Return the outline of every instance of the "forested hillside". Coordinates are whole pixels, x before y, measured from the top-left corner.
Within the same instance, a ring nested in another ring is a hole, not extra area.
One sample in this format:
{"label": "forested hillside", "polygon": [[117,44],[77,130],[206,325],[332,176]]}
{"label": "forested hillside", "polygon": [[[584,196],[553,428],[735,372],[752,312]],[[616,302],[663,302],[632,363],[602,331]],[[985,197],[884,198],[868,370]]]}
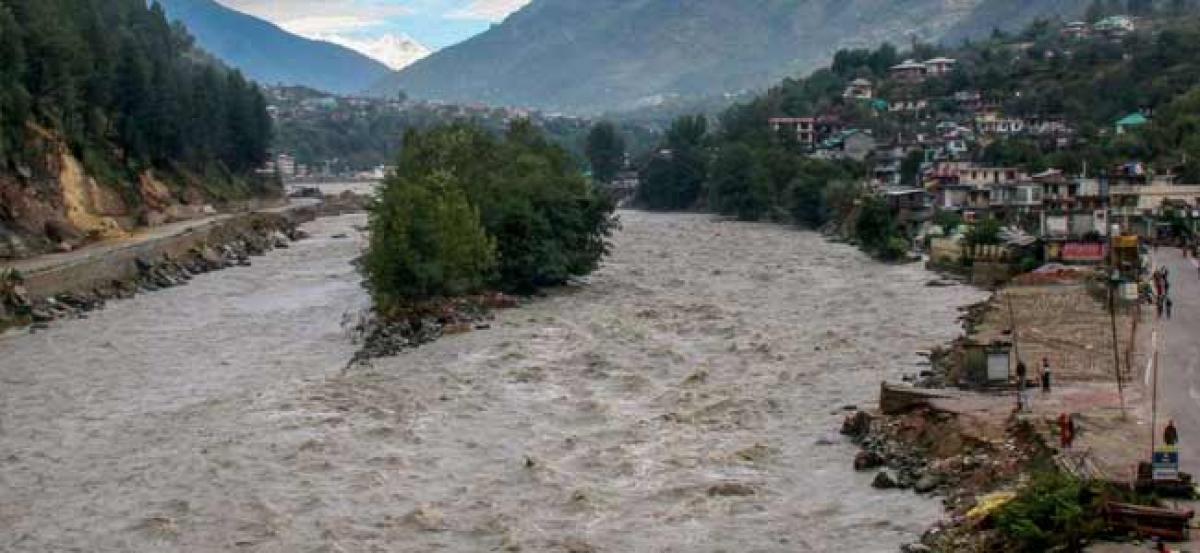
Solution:
{"label": "forested hillside", "polygon": [[249,197],[271,191],[269,184],[254,180],[253,171],[264,161],[271,138],[271,122],[259,88],[196,49],[184,28],[170,25],[157,3],[148,8],[143,0],[0,0],[0,257],[22,253],[17,250],[76,243],[95,236],[118,234],[133,226],[185,215],[181,206]]}
{"label": "forested hillside", "polygon": [[964,37],[986,36],[992,29],[1015,30],[1037,17],[1073,17],[1082,13],[1086,0],[772,0],[706,1],[682,2],[675,0],[534,0],[502,23],[461,44],[446,48],[386,79],[376,90],[388,96],[400,89],[417,98],[525,106],[585,112],[632,108],[654,104],[676,95],[706,95],[756,89],[782,77],[806,72],[827,61],[838,48],[874,46],[887,40],[903,44],[912,39],[957,41]]}

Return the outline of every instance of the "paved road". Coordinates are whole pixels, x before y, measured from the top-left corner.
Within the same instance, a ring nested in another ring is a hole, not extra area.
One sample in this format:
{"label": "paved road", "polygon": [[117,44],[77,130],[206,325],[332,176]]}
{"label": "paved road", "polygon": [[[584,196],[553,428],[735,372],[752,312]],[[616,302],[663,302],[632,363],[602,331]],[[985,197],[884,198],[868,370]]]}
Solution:
{"label": "paved road", "polygon": [[1159,370],[1159,427],[1165,426],[1167,419],[1174,419],[1180,433],[1181,470],[1200,475],[1200,279],[1191,258],[1184,258],[1178,250],[1163,248],[1155,255],[1159,265],[1167,267],[1170,272],[1170,294],[1174,304],[1173,317],[1161,325]]}

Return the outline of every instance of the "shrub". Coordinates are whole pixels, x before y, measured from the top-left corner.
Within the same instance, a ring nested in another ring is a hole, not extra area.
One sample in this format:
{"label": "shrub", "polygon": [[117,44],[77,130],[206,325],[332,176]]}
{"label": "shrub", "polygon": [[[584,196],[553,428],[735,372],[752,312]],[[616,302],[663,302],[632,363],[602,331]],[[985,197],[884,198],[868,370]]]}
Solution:
{"label": "shrub", "polygon": [[1036,552],[1055,550],[1080,551],[1087,540],[1103,531],[1104,524],[1099,515],[1099,494],[1083,481],[1055,470],[1036,473],[1028,485],[1020,491],[1018,497],[999,511],[996,516],[996,526],[1000,533],[1017,551]]}
{"label": "shrub", "polygon": [[989,217],[975,223],[967,233],[965,237],[968,244],[973,245],[995,245],[1000,243],[1000,234],[1001,226],[999,221],[994,218]]}

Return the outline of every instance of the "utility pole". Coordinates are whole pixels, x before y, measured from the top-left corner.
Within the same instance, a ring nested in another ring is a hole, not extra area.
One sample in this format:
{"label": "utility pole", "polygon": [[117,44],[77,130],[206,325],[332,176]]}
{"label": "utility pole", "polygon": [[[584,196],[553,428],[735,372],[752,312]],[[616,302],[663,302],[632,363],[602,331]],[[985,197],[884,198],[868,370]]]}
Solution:
{"label": "utility pole", "polygon": [[1152,342],[1153,351],[1152,364],[1152,377],[1153,381],[1152,386],[1152,421],[1150,435],[1150,453],[1152,459],[1156,447],[1157,427],[1157,410],[1158,388],[1158,362],[1159,358],[1158,347],[1158,329],[1156,328],[1153,333]]}
{"label": "utility pole", "polygon": [[1119,346],[1116,321],[1116,290],[1120,280],[1119,262],[1116,247],[1116,238],[1111,218],[1112,208],[1111,186],[1106,186],[1107,200],[1105,223],[1108,227],[1107,232],[1109,239],[1109,257],[1112,270],[1109,285],[1109,307],[1112,338],[1113,342],[1112,346],[1114,361],[1114,370],[1117,382],[1121,408],[1122,420],[1126,415],[1125,403],[1123,389],[1123,377],[1121,373],[1121,368]]}

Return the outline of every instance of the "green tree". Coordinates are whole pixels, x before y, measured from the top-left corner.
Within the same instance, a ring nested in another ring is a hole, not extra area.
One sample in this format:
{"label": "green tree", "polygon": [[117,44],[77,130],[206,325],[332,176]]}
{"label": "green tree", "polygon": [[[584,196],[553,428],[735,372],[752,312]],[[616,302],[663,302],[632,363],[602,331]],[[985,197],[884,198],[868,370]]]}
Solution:
{"label": "green tree", "polygon": [[766,212],[770,201],[766,179],[753,152],[748,146],[741,144],[734,144],[721,150],[714,162],[709,187],[710,194],[709,207],[720,214],[733,215],[742,220],[759,220]]}
{"label": "green tree", "polygon": [[967,243],[971,245],[995,245],[1000,244],[1001,240],[1000,234],[1001,228],[1000,221],[993,217],[989,217],[974,223],[965,236]]}
{"label": "green tree", "polygon": [[879,252],[888,248],[890,240],[897,235],[894,217],[891,211],[883,201],[874,197],[867,197],[862,199],[855,222],[855,236],[868,251]]}
{"label": "green tree", "polygon": [[597,181],[607,183],[612,181],[624,163],[625,149],[625,141],[611,122],[603,121],[594,125],[588,135],[585,150],[592,169],[593,178]]}
{"label": "green tree", "polygon": [[369,286],[378,307],[384,314],[413,302],[441,296],[452,296],[476,291],[484,285],[495,266],[495,246],[482,227],[478,211],[469,204],[466,195],[452,174],[438,172],[414,178],[393,176],[383,183],[378,201],[372,206],[370,216],[371,242],[363,261]]}
{"label": "green tree", "polygon": [[496,275],[487,283],[493,287],[513,291],[526,292],[591,272],[608,251],[607,239],[615,224],[610,200],[594,191],[577,169],[576,163],[566,151],[550,143],[527,121],[518,121],[501,140],[477,126],[461,124],[433,128],[425,131],[411,130],[406,134],[395,172],[395,178],[419,181],[438,174],[446,174],[462,187],[470,204],[478,211],[484,230],[495,245],[497,260]]}
{"label": "green tree", "polygon": [[922,150],[915,150],[907,154],[901,162],[900,173],[901,171],[901,183],[910,186],[916,186],[920,185],[920,179],[921,167],[925,160],[925,152]]}

